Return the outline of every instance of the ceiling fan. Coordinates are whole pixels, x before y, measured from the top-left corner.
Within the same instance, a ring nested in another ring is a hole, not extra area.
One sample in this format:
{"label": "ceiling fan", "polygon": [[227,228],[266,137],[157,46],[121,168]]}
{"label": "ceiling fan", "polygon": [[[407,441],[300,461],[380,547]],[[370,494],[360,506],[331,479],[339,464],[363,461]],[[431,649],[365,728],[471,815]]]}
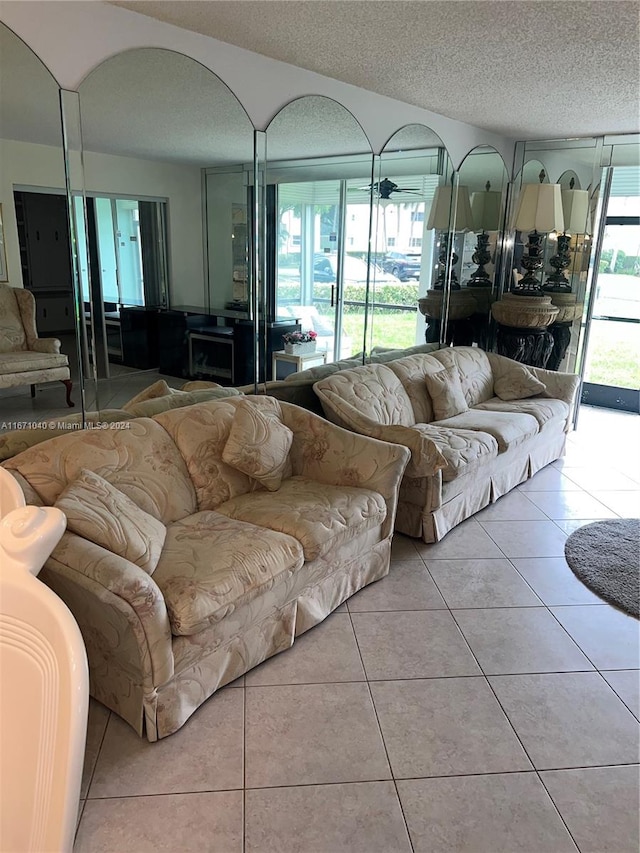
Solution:
{"label": "ceiling fan", "polygon": [[416,194],[420,192],[420,188],[402,187],[385,177],[382,181],[373,183],[361,188],[363,190],[373,190],[377,197],[383,200],[390,200],[392,193],[411,193]]}

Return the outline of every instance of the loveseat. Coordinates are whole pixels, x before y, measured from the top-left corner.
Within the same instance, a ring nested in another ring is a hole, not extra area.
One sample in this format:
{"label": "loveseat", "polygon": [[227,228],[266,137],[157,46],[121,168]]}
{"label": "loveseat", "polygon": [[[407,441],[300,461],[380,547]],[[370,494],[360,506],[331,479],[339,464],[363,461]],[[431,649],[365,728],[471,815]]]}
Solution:
{"label": "loveseat", "polygon": [[307,411],[265,396],[236,396],[118,423],[112,429],[82,430],[38,444],[4,463],[23,489],[28,504],[59,506],[67,517],[67,530],[39,575],[69,606],[81,629],[87,649],[92,695],[153,741],[174,733],[211,694],[269,657],[291,646],[295,637],[315,625],[361,587],[387,574],[399,483],[410,455],[406,448],[350,433]]}
{"label": "loveseat", "polygon": [[406,445],[412,453],[401,485],[396,523],[398,531],[429,543],[438,541],[457,524],[494,501],[563,454],[578,384],[578,376],[529,367],[501,356],[472,347],[450,347],[428,354],[413,355],[383,364],[368,365],[340,372],[319,381],[313,387],[329,420],[363,435]]}

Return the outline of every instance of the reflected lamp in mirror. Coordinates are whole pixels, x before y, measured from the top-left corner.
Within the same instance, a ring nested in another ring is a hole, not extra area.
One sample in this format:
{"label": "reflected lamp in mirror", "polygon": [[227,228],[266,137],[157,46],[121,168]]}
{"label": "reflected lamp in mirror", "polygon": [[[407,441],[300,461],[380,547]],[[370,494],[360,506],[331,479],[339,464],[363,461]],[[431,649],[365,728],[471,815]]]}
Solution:
{"label": "reflected lamp in mirror", "polygon": [[478,266],[467,283],[468,287],[489,288],[493,285],[485,266],[491,259],[491,253],[489,247],[489,232],[499,231],[502,205],[502,192],[491,191],[491,182],[487,181],[485,191],[473,193],[471,197],[471,209],[474,225],[473,231],[478,232],[476,248],[471,261]]}
{"label": "reflected lamp in mirror", "polygon": [[[458,186],[456,193],[456,204],[454,228],[450,233],[450,217],[454,188],[450,185],[441,185],[436,188],[426,228],[440,233],[439,242],[438,275],[432,289],[443,290],[446,274],[447,258],[450,252],[449,243],[457,232],[474,230],[474,222],[470,202],[469,192],[467,186]],[[454,268],[458,261],[458,256],[453,248],[451,252],[451,290],[459,290],[460,286]]]}
{"label": "reflected lamp in mirror", "polygon": [[554,270],[548,277],[543,287],[544,291],[559,293],[571,293],[571,284],[565,275],[565,271],[571,264],[571,250],[570,245],[572,235],[589,234],[591,230],[589,203],[589,195],[587,190],[574,189],[575,180],[571,178],[570,189],[561,191],[564,225],[563,233],[558,235],[556,253],[549,259],[549,263]]}
{"label": "reflected lamp in mirror", "polygon": [[541,284],[536,274],[542,267],[544,262],[543,253],[545,235],[553,231],[564,232],[564,219],[560,184],[544,184],[545,173],[543,169],[539,176],[540,182],[536,184],[523,184],[521,191],[513,227],[518,231],[528,233],[527,253],[523,257],[521,263],[526,273],[513,289],[513,294],[527,296],[543,296]]}

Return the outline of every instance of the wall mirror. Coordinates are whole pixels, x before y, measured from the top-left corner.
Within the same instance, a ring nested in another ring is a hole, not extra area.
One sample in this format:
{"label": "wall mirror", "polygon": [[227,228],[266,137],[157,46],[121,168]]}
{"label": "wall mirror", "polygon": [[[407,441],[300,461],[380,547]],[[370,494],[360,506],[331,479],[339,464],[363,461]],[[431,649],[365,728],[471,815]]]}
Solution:
{"label": "wall mirror", "polygon": [[[396,132],[387,142],[379,158],[374,188],[376,205],[375,220],[374,258],[376,265],[371,303],[371,346],[402,348],[425,342],[436,343],[440,341],[450,293],[448,278],[451,271],[451,259],[449,249],[453,247],[450,216],[453,169],[452,162],[440,137],[430,128],[420,125],[408,125]],[[383,277],[392,275],[397,280],[390,283]]]}
{"label": "wall mirror", "polygon": [[[479,146],[471,151],[464,159],[458,172],[456,233],[461,233],[460,272],[461,294],[458,298],[460,303],[459,313],[471,311],[468,316],[450,317],[450,324],[457,324],[458,328],[451,331],[451,337],[486,350],[492,347],[491,322],[491,306],[499,294],[502,280],[502,250],[508,186],[508,173],[502,157],[496,150],[489,146]],[[461,221],[460,216],[466,217],[470,211],[472,221]],[[475,302],[475,306],[467,300],[470,295]]]}
{"label": "wall mirror", "polygon": [[[56,424],[59,417],[75,414],[82,419],[82,401],[77,327],[75,319],[67,201],[59,90],[57,83],[39,59],[11,30],[0,23],[0,75],[3,81],[2,91],[0,157],[2,163],[0,193],[2,238],[0,242],[0,292],[3,320],[0,338],[0,432],[13,429],[16,422]],[[25,382],[24,370],[10,367],[11,352],[29,349],[14,294],[6,290],[6,285],[30,291],[35,300],[36,329],[39,337],[60,340],[60,353],[54,343],[45,345],[40,364],[29,369],[28,373],[43,374]],[[76,404],[73,408],[67,407],[65,390],[59,380],[65,374],[75,385],[70,399]],[[70,374],[65,373],[65,361]]]}
{"label": "wall mirror", "polygon": [[79,87],[84,167],[84,192],[74,196],[79,245],[86,249],[81,269],[83,300],[91,325],[92,357],[99,379],[101,407],[117,408],[153,381],[144,371],[154,371],[178,388],[187,380],[207,380],[229,385],[250,382],[253,335],[247,309],[250,287],[248,257],[250,188],[253,182],[253,127],[237,99],[216,75],[189,57],[165,49],[134,49],[108,59],[89,74]]}
{"label": "wall mirror", "polygon": [[[264,313],[267,321],[268,347],[276,377],[319,363],[363,355],[369,275],[368,259],[372,186],[372,151],[366,135],[352,114],[340,104],[324,96],[307,96],[289,103],[273,118],[266,131],[267,162],[265,179],[267,251]],[[284,349],[282,335],[296,331],[316,333],[314,342],[302,341],[311,352],[298,351],[303,361],[285,352],[281,365],[273,354]]]}

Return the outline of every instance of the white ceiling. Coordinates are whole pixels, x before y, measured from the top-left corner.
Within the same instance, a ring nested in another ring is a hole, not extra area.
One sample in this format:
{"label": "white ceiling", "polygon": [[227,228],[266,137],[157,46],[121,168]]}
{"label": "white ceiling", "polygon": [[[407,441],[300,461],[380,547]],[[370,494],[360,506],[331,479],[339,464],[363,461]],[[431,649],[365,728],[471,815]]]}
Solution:
{"label": "white ceiling", "polygon": [[551,138],[634,132],[640,129],[640,3],[627,0],[392,0],[183,0],[172,4],[164,0],[116,0],[116,5],[453,118],[517,139]]}

